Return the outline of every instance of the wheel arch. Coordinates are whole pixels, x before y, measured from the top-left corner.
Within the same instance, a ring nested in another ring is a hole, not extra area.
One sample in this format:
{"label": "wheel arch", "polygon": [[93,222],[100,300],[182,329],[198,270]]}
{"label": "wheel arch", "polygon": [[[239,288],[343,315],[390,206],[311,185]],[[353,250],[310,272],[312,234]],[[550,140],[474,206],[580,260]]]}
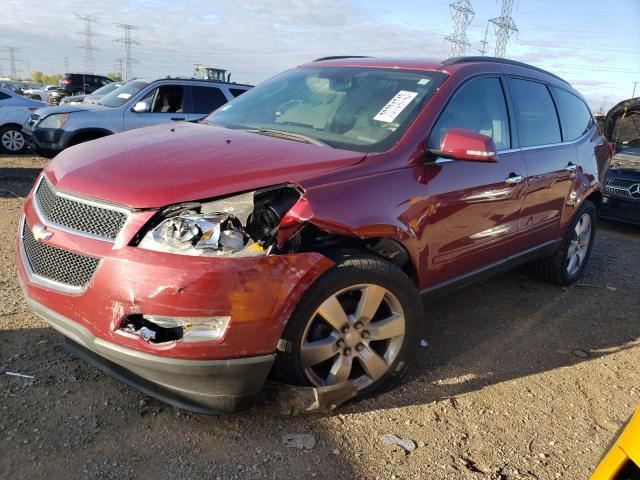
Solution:
{"label": "wheel arch", "polygon": [[0,125],[0,129],[2,129],[8,126],[15,126],[20,132],[22,129],[22,125],[18,124],[20,123],[12,122],[8,122]]}
{"label": "wheel arch", "polygon": [[76,145],[82,142],[104,137],[115,133],[107,129],[101,128],[85,128],[74,131],[73,135],[69,138],[68,146]]}
{"label": "wheel arch", "polygon": [[316,251],[325,255],[333,260],[334,252],[347,249],[356,250],[375,255],[392,263],[401,269],[412,281],[417,288],[419,284],[419,277],[415,262],[406,246],[397,239],[390,235],[383,235],[359,236],[323,229],[313,224],[311,219],[304,227],[301,239],[300,248],[306,251]]}
{"label": "wheel arch", "polygon": [[585,200],[589,200],[590,201],[595,205],[596,209],[596,211],[599,211],[602,203],[603,197],[603,193],[599,190],[595,190],[589,194],[586,198]]}

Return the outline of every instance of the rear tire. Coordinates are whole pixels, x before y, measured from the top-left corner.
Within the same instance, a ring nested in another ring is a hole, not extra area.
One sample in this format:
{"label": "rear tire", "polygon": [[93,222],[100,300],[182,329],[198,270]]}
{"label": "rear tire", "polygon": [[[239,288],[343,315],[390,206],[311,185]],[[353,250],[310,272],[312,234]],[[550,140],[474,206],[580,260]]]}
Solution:
{"label": "rear tire", "polygon": [[381,258],[356,251],[336,254],[336,265],[326,272],[312,285],[299,302],[287,324],[283,336],[285,351],[278,351],[272,375],[278,380],[296,385],[315,386],[331,385],[350,380],[358,390],[358,396],[368,396],[387,390],[401,378],[414,356],[419,341],[423,314],[421,301],[414,284],[397,266]]}
{"label": "rear tire", "polygon": [[21,127],[17,125],[6,125],[0,128],[0,151],[9,154],[19,154],[24,153],[27,149],[27,144],[21,131]]}
{"label": "rear tire", "polygon": [[541,279],[558,285],[567,286],[572,284],[580,278],[588,261],[595,239],[597,213],[596,208],[592,202],[588,200],[583,203],[574,216],[557,251],[550,257],[538,261],[532,264],[534,272]]}

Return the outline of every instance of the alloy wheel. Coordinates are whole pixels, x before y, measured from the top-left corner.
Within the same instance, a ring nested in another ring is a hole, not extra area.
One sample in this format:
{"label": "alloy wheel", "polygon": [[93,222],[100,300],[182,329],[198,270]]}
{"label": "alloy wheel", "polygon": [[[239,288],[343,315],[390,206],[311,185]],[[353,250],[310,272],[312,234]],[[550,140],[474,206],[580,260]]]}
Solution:
{"label": "alloy wheel", "polygon": [[389,290],[374,284],[363,284],[352,286],[337,292],[326,299],[312,316],[305,329],[300,348],[301,361],[305,374],[311,383],[317,386],[330,385],[350,380],[358,390],[365,388],[385,375],[399,354],[403,343],[405,332],[405,317],[400,302]]}
{"label": "alloy wheel", "polygon": [[567,255],[567,266],[566,264],[567,273],[571,276],[575,275],[579,270],[585,261],[591,237],[592,228],[591,223],[591,217],[588,213],[584,213],[579,219],[575,226],[571,241],[570,242]]}
{"label": "alloy wheel", "polygon": [[21,132],[16,130],[7,130],[1,136],[0,140],[4,148],[11,152],[15,152],[20,151],[24,147],[25,143],[24,138]]}

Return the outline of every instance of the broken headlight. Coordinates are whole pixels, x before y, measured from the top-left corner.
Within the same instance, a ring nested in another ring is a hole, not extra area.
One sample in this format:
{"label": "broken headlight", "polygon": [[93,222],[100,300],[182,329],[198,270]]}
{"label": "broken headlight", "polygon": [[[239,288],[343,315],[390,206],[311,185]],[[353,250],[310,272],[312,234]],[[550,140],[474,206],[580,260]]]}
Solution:
{"label": "broken headlight", "polygon": [[196,256],[259,256],[268,254],[273,245],[273,238],[281,219],[301,197],[301,192],[290,184],[246,193],[210,202],[196,203],[175,206],[165,210],[158,223],[150,228],[139,243],[139,247],[157,251]]}
{"label": "broken headlight", "polygon": [[164,343],[176,341],[189,342],[215,341],[220,339],[226,331],[230,320],[230,316],[202,317],[175,317],[155,315],[147,315],[133,314],[125,318],[119,330],[126,333],[136,335],[151,343]]}

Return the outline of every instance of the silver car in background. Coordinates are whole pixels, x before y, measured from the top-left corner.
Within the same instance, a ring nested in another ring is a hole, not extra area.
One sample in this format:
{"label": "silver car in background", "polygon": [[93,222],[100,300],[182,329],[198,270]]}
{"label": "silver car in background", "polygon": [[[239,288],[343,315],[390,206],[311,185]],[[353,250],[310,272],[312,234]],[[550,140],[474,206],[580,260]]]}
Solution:
{"label": "silver car in background", "polygon": [[23,153],[27,147],[23,134],[22,129],[23,124],[30,118],[31,113],[42,107],[47,105],[43,102],[29,99],[16,93],[8,88],[0,88],[0,152],[15,154]]}
{"label": "silver car in background", "polygon": [[132,80],[99,99],[95,104],[62,105],[43,108],[33,113],[23,127],[24,137],[27,143],[41,155],[50,158],[67,147],[115,133],[172,121],[196,121],[248,90],[252,86],[218,81],[174,78],[151,81],[145,80]]}

